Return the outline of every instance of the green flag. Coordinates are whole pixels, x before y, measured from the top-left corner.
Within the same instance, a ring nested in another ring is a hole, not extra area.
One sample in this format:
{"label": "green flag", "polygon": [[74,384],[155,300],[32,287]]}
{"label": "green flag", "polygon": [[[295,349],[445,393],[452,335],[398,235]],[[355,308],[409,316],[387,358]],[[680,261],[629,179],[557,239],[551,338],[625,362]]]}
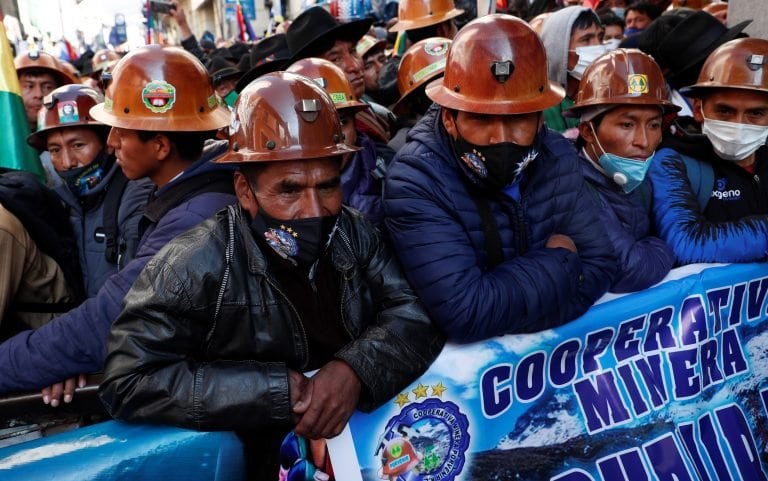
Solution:
{"label": "green flag", "polygon": [[35,174],[41,181],[45,181],[45,175],[37,152],[27,144],[27,137],[30,133],[13,58],[4,26],[0,21],[0,116],[3,120],[3,125],[0,129],[0,169],[22,170]]}

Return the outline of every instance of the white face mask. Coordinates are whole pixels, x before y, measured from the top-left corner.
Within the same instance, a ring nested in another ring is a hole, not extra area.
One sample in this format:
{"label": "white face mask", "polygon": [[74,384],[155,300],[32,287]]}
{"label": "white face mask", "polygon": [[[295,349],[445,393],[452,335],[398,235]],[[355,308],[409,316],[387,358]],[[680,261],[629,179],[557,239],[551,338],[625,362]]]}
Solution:
{"label": "white face mask", "polygon": [[608,52],[612,51],[618,48],[622,40],[620,39],[611,39],[603,41],[603,44]]}
{"label": "white face mask", "polygon": [[711,141],[714,151],[722,158],[733,162],[737,162],[747,158],[759,148],[765,144],[768,137],[768,126],[761,126],[715,120],[704,118],[702,126],[702,132]]}
{"label": "white face mask", "polygon": [[589,65],[596,59],[607,52],[605,45],[601,44],[582,47],[576,47],[575,52],[578,56],[578,61],[576,65],[573,69],[568,71],[571,76],[579,80],[581,79],[584,72]]}

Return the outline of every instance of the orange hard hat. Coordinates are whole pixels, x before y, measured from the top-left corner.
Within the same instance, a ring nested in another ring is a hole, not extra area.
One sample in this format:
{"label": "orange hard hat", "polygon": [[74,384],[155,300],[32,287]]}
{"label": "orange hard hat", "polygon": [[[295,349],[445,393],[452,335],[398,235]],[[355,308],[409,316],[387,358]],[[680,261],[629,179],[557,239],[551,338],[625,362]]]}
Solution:
{"label": "orange hard hat", "polygon": [[35,70],[39,70],[47,72],[54,76],[58,86],[75,83],[79,83],[79,79],[69,73],[63,65],[57,59],[47,52],[39,51],[31,51],[18,55],[14,60],[15,68],[19,77],[26,71]]}
{"label": "orange hard hat", "polygon": [[449,19],[454,18],[464,13],[462,9],[456,9],[453,0],[400,0],[398,7],[398,20],[393,26],[389,28],[389,32],[396,32],[416,29],[437,24]]}
{"label": "orange hard hat", "polygon": [[107,126],[93,118],[90,114],[90,109],[94,106],[103,101],[103,96],[93,88],[80,84],[72,84],[59,87],[46,96],[43,101],[43,105],[38,115],[38,130],[27,137],[27,142],[39,150],[46,150],[47,133],[53,129],[81,126],[102,126],[107,130]]}
{"label": "orange hard hat", "polygon": [[401,96],[396,105],[400,104],[407,96],[424,84],[442,75],[445,70],[448,54],[452,41],[441,37],[433,37],[416,42],[406,51],[401,60],[398,68],[397,85]]}
{"label": "orange hard hat", "polygon": [[658,106],[667,111],[679,111],[680,107],[669,101],[669,92],[662,71],[653,58],[637,49],[623,49],[619,48],[603,55],[595,60],[585,71],[580,82],[577,97],[573,106],[567,110],[568,116],[577,116],[587,108],[598,106],[617,105],[645,105]]}
{"label": "orange hard hat", "polygon": [[372,50],[376,49],[379,50],[384,50],[386,47],[386,39],[378,39],[371,35],[365,35],[356,43],[356,52],[358,56],[362,59]]}
{"label": "orange hard hat", "polygon": [[687,95],[696,97],[713,88],[732,88],[764,92],[768,92],[768,40],[757,38],[740,38],[725,43],[713,51],[709,56],[702,67],[696,84],[680,90]]}
{"label": "orange hard hat", "polygon": [[702,8],[710,4],[712,0],[672,0],[672,8],[679,8],[683,7],[697,10]]}
{"label": "orange hard hat", "polygon": [[298,61],[291,65],[286,71],[302,75],[314,81],[328,93],[336,108],[337,109],[350,109],[361,110],[369,107],[368,105],[356,99],[351,85],[345,73],[337,66],[331,62],[323,59],[315,58],[307,58]]}
{"label": "orange hard hat", "polygon": [[228,125],[230,116],[229,111],[219,103],[207,72],[201,62],[194,56],[181,48],[150,45],[132,51],[117,64],[112,73],[112,79],[105,93],[105,101],[91,109],[91,116],[110,126],[129,129],[155,131],[194,131],[199,132],[219,129]]}
{"label": "orange hard hat", "polygon": [[454,39],[448,55],[444,77],[430,82],[426,88],[427,95],[436,103],[447,108],[483,114],[520,114],[540,111],[558,104],[565,96],[563,89],[548,79],[546,52],[540,38],[530,26],[519,18],[504,14],[494,14],[477,18],[463,27]]}
{"label": "orange hard hat", "polygon": [[229,132],[229,144],[227,152],[217,159],[216,163],[245,163],[312,159],[339,156],[359,150],[344,143],[338,114],[328,94],[311,79],[291,72],[275,72],[257,78],[242,90],[236,101]]}
{"label": "orange hard hat", "polygon": [[103,70],[111,70],[121,57],[115,51],[108,49],[101,49],[95,53],[92,59],[92,73],[95,74],[100,72]]}

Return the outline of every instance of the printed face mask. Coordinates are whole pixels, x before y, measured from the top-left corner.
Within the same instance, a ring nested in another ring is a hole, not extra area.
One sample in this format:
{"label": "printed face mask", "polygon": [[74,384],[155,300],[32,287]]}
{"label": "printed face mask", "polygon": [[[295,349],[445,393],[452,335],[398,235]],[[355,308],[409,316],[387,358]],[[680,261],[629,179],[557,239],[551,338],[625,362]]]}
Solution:
{"label": "printed face mask", "polygon": [[576,66],[567,72],[572,76],[580,81],[586,68],[596,59],[607,52],[606,46],[602,44],[575,48],[575,52],[578,56],[578,60]]}
{"label": "printed face mask", "polygon": [[259,210],[251,223],[251,227],[253,234],[262,237],[273,250],[284,259],[290,260],[296,265],[307,267],[313,265],[325,251],[331,240],[337,223],[338,216],[327,216],[290,220],[282,220],[276,219]]}
{"label": "printed face mask", "polygon": [[111,167],[112,163],[110,157],[106,152],[102,152],[88,165],[64,171],[58,173],[71,192],[78,197],[82,197],[88,194],[99,185]]}
{"label": "printed face mask", "polygon": [[454,143],[454,149],[456,154],[473,176],[473,180],[491,190],[499,190],[517,181],[520,175],[529,162],[537,156],[536,146],[523,146],[510,142],[506,142],[483,146],[473,144],[467,141],[459,134]]}
{"label": "printed face mask", "polygon": [[705,116],[702,125],[702,133],[707,136],[718,156],[726,160],[734,162],[744,160],[765,144],[768,137],[768,127],[708,119]]}

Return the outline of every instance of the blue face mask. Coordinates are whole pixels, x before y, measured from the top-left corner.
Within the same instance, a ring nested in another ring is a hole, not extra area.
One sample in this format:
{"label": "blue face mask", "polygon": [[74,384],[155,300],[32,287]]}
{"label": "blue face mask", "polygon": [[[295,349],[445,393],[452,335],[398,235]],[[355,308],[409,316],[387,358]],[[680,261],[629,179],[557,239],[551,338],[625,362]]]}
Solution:
{"label": "blue face mask", "polygon": [[645,177],[655,153],[644,160],[640,160],[622,157],[605,151],[600,144],[593,125],[590,123],[596,143],[602,152],[598,161],[601,167],[605,170],[607,177],[611,178],[617,185],[621,186],[625,193],[630,193],[642,183]]}
{"label": "blue face mask", "polygon": [[624,30],[624,34],[625,38],[626,38],[639,33],[642,31],[636,28],[627,28]]}
{"label": "blue face mask", "polygon": [[615,7],[611,8],[612,12],[620,19],[624,19],[625,13],[625,8],[623,7]]}

